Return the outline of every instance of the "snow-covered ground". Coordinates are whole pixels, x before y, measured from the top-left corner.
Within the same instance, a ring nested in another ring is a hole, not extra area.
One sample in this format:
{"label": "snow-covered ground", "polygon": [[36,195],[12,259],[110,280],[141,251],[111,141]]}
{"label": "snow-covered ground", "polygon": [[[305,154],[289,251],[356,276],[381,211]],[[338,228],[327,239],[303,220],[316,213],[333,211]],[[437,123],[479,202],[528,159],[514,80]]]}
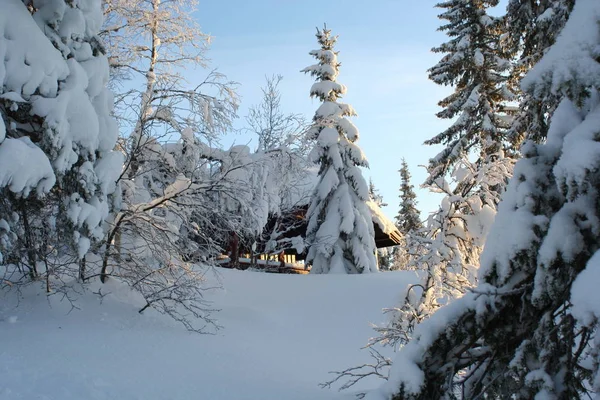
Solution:
{"label": "snow-covered ground", "polygon": [[[215,335],[191,334],[167,318],[153,312],[138,315],[139,299],[125,288],[114,282],[103,287],[103,293],[111,292],[100,305],[98,296],[89,292],[80,295],[76,303],[79,308],[71,311],[67,302],[58,302],[58,298],[28,289],[18,307],[14,308],[14,295],[0,296],[0,399],[86,400],[173,399],[298,400],[345,399],[351,394],[320,388],[317,384],[331,378],[328,371],[346,368],[369,360],[368,352],[360,349],[373,333],[370,324],[385,321],[380,309],[396,304],[409,282],[416,278],[410,272],[391,272],[361,275],[282,275],[222,269],[223,290],[209,295],[220,312],[216,315],[223,328]],[[363,383],[361,388],[378,386],[381,380]]]}

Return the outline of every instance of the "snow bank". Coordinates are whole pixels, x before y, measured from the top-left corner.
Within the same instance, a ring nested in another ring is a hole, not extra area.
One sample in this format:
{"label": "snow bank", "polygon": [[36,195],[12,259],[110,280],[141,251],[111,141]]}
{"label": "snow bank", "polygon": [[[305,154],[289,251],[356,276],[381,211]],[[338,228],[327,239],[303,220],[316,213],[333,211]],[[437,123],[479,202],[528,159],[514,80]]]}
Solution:
{"label": "snow bank", "polygon": [[[370,323],[383,323],[385,318],[380,309],[397,303],[403,295],[402,289],[415,280],[413,273],[393,272],[362,275],[281,275],[232,270],[221,270],[224,289],[208,296],[220,310],[215,316],[224,328],[215,335],[194,335],[154,312],[138,314],[137,309],[143,304],[137,296],[114,282],[102,287],[102,294],[109,293],[100,305],[98,297],[89,293],[77,301],[78,309],[71,310],[66,302],[58,303],[58,296],[36,296],[27,291],[18,308],[14,308],[15,296],[0,293],[0,399],[5,400],[26,400],[38,398],[49,400],[128,400],[201,399],[220,400],[328,400],[354,397],[318,387],[318,383],[330,379],[328,372],[371,361],[368,352],[359,350],[373,333]],[[377,380],[361,383],[360,389],[371,389],[381,382]]]}

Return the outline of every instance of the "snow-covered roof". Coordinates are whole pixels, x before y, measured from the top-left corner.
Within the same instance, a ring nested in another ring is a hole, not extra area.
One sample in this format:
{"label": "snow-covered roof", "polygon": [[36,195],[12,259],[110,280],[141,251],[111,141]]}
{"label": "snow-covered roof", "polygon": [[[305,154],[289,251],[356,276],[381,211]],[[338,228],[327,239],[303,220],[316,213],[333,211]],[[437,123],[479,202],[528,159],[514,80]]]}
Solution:
{"label": "snow-covered roof", "polygon": [[[296,201],[292,202],[297,206],[308,206],[310,202],[314,188],[318,182],[318,167],[311,167],[306,170],[306,174],[300,183],[296,188],[296,192],[293,196]],[[377,225],[383,233],[397,241],[398,241],[401,235],[393,222],[389,220],[378,205],[372,201],[368,201],[367,204],[371,212],[373,223]]]}
{"label": "snow-covered roof", "polygon": [[382,232],[388,235],[392,235],[392,234],[397,232],[397,229],[394,223],[387,218],[381,209],[376,203],[372,201],[368,201],[367,204],[371,212],[373,222],[378,225]]}

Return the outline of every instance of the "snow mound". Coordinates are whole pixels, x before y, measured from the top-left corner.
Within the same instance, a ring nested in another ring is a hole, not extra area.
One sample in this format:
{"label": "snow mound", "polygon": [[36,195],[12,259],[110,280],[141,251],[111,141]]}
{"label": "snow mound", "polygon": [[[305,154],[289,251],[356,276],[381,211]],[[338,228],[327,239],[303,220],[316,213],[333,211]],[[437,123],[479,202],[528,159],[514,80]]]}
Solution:
{"label": "snow mound", "polygon": [[[101,287],[104,297],[101,305],[97,295],[98,287],[93,287],[76,301],[77,309],[72,310],[67,302],[58,302],[59,296],[44,296],[27,288],[18,308],[12,292],[0,296],[0,400],[46,399],[50,400],[113,399],[126,400],[202,399],[219,400],[328,400],[354,397],[319,388],[318,383],[331,379],[328,372],[370,361],[368,353],[360,349],[373,333],[370,323],[383,323],[385,318],[380,309],[397,303],[403,295],[402,289],[417,279],[411,272],[395,272],[361,275],[281,275],[219,269],[224,289],[207,295],[221,311],[215,315],[223,328],[214,335],[193,334],[153,311],[140,315],[137,311],[143,304],[135,293],[113,281]],[[379,381],[362,382],[360,389],[370,389],[378,385]]]}

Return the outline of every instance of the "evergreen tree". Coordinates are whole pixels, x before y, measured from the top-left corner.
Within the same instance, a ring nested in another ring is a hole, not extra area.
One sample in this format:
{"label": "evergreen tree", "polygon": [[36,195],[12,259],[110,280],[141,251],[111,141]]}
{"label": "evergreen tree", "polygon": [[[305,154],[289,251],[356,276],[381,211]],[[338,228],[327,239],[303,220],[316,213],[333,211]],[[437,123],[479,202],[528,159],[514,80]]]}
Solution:
{"label": "evergreen tree", "polygon": [[[520,94],[520,104],[515,118],[509,131],[510,140],[516,144],[520,143],[528,132],[528,138],[539,141],[546,136],[548,128],[548,116],[552,114],[561,97],[551,92],[542,99],[520,92],[520,82],[525,73],[538,62],[552,44],[563,27],[573,7],[574,0],[557,0],[551,1],[529,0],[511,0],[508,4],[504,27],[506,33],[504,46],[512,57],[516,59],[511,71],[509,83],[513,91]],[[537,133],[534,137],[533,132]]]}
{"label": "evergreen tree", "polygon": [[318,60],[318,64],[305,68],[302,72],[309,73],[317,78],[309,93],[323,102],[313,118],[314,123],[309,132],[309,136],[316,144],[309,156],[312,161],[320,164],[317,184],[307,214],[308,223],[307,232],[308,256],[306,262],[312,265],[311,273],[365,273],[377,271],[375,256],[374,229],[370,211],[366,203],[369,199],[368,187],[359,167],[368,167],[366,158],[356,143],[359,137],[358,129],[346,118],[357,114],[350,105],[339,103],[338,99],[346,92],[346,87],[336,81],[340,67],[334,47],[338,36],[331,36],[331,31],[325,28],[317,31],[316,35],[321,48],[309,53]]}
{"label": "evergreen tree", "polygon": [[415,256],[423,249],[421,241],[416,237],[422,234],[421,230],[423,227],[417,207],[416,196],[413,186],[410,181],[411,177],[406,161],[402,158],[402,165],[399,171],[401,177],[400,194],[400,207],[395,223],[398,230],[403,234],[402,243],[398,246],[394,247],[392,254],[392,269],[408,269],[416,267],[413,261]]}
{"label": "evergreen tree", "polygon": [[[429,236],[431,240],[440,236],[456,239],[427,241],[419,244],[420,252],[411,251],[417,256],[410,263],[426,258],[423,268],[442,276],[428,282],[444,282],[455,287],[451,274],[469,271],[466,275],[470,276],[472,267],[477,267],[477,258],[490,221],[493,217],[501,195],[512,172],[514,148],[507,138],[511,118],[504,105],[515,97],[509,89],[507,73],[510,63],[504,58],[508,55],[499,44],[499,36],[502,31],[502,20],[487,15],[487,9],[497,4],[497,0],[450,0],[436,5],[445,10],[438,18],[448,22],[439,29],[446,32],[451,39],[432,51],[446,53],[438,64],[429,70],[431,79],[438,84],[455,86],[455,92],[438,103],[445,108],[436,115],[443,119],[457,118],[450,127],[425,143],[447,145],[437,156],[430,160],[425,186],[432,192],[444,194],[445,198],[434,220],[438,220],[424,236]],[[464,252],[450,243],[455,240],[463,243]],[[449,262],[453,266],[454,272],[444,277],[450,270],[444,266]],[[442,251],[435,243],[443,243],[447,251]],[[473,260],[461,266],[456,263],[466,259]],[[457,251],[466,257],[452,257]],[[433,259],[442,263],[437,266],[432,264]],[[459,226],[461,234],[454,232]],[[444,216],[449,220],[439,221]]]}
{"label": "evergreen tree", "polygon": [[420,218],[420,214],[417,207],[416,195],[414,191],[414,186],[410,183],[411,176],[405,159],[402,159],[402,165],[399,171],[401,177],[400,196],[400,207],[398,215],[396,217],[396,225],[399,231],[404,234],[408,234],[409,232],[418,231],[422,226]]}
{"label": "evergreen tree", "polygon": [[536,399],[575,399],[592,398],[600,389],[598,324],[600,313],[597,290],[600,220],[600,149],[597,144],[600,137],[600,65],[598,60],[600,5],[596,0],[577,0],[567,24],[555,43],[523,81],[523,88],[532,96],[541,99],[556,91],[563,97],[552,117],[547,135],[540,144],[530,139],[522,149],[524,158],[518,162],[483,254],[479,287],[440,310],[416,329],[412,340],[401,350],[395,364],[402,366],[393,370],[383,391],[393,400],[414,399],[433,400],[445,398]]}
{"label": "evergreen tree", "polygon": [[376,188],[374,183],[372,179],[370,177],[369,182],[369,199],[379,207],[386,207],[388,204],[383,200],[383,196],[380,194],[378,189]]}
{"label": "evergreen tree", "polygon": [[0,119],[4,121],[0,130],[0,230],[0,251],[7,252],[7,261],[27,270],[32,277],[44,275],[49,285],[50,274],[77,275],[70,268],[72,262],[83,259],[93,245],[104,238],[103,224],[120,196],[112,196],[116,189],[115,182],[122,168],[121,155],[113,151],[117,136],[116,124],[112,117],[112,96],[106,88],[109,68],[104,49],[96,36],[102,14],[100,1],[78,2],[63,0],[39,2],[8,0],[2,4],[9,19],[1,21],[3,31],[15,40],[3,40],[3,56]]}
{"label": "evergreen tree", "polygon": [[497,4],[498,0],[451,0],[436,4],[445,11],[438,17],[448,22],[439,29],[446,32],[451,40],[432,50],[436,52],[446,53],[438,64],[430,69],[430,79],[438,84],[456,86],[455,92],[438,103],[444,109],[436,115],[444,119],[456,119],[449,128],[424,143],[429,145],[444,144],[445,148],[429,162],[427,184],[432,184],[438,178],[447,174],[461,158],[473,151],[478,151],[482,163],[489,159],[503,157],[502,151],[505,147],[507,129],[509,125],[503,103],[514,98],[506,84],[506,72],[510,65],[498,44],[498,37],[501,32],[501,25],[500,21],[487,15],[487,8]]}
{"label": "evergreen tree", "polygon": [[[437,116],[441,118],[458,118],[449,128],[426,143],[448,145],[445,149],[429,162],[429,175],[424,186],[433,192],[445,195],[439,209],[430,216],[424,229],[417,235],[408,232],[405,236],[405,252],[398,251],[396,259],[402,264],[401,268],[426,270],[423,281],[411,288],[402,305],[396,309],[400,312],[390,321],[391,331],[386,326],[382,330],[384,341],[404,343],[410,336],[415,324],[427,318],[442,305],[463,294],[476,283],[479,256],[505,185],[512,173],[513,159],[505,156],[505,150],[510,148],[506,136],[510,121],[504,110],[504,103],[512,97],[507,88],[505,72],[509,65],[500,52],[497,35],[501,32],[501,21],[486,15],[486,9],[498,2],[475,0],[452,0],[436,5],[447,10],[439,17],[449,22],[441,27],[452,39],[434,50],[447,53],[437,65],[430,69],[430,78],[436,83],[456,86],[456,92],[439,102],[444,109]],[[413,199],[407,198],[408,207]]]}

